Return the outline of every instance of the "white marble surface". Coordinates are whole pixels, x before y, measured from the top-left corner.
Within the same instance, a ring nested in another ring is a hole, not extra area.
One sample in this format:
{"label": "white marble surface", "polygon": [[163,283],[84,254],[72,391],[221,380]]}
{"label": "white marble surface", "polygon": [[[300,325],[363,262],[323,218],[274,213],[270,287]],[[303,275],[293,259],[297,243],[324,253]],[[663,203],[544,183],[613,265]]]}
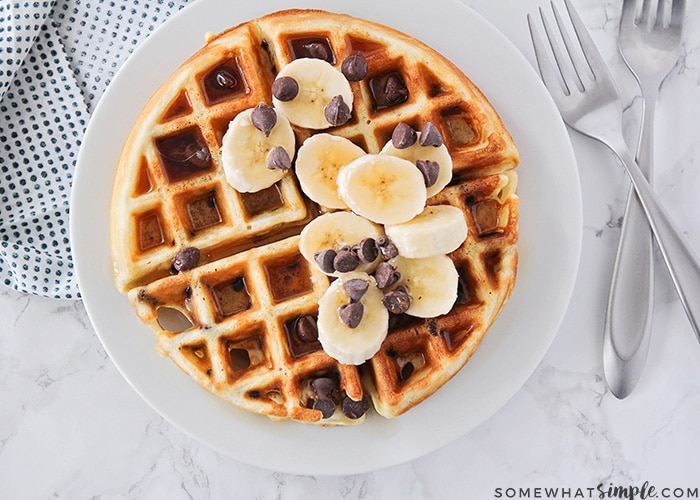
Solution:
{"label": "white marble surface", "polygon": [[[103,350],[79,301],[57,301],[0,290],[0,498],[406,498],[526,498],[546,498],[545,488],[560,488],[556,498],[600,498],[596,486],[652,487],[659,498],[697,498],[700,487],[697,452],[700,447],[700,428],[693,419],[700,411],[700,349],[659,259],[654,331],[648,363],[634,394],[620,402],[605,387],[601,356],[603,315],[627,188],[626,176],[604,148],[587,139],[571,134],[580,168],[584,205],[582,260],[572,302],[553,345],[526,384],[500,411],[473,432],[424,457],[405,464],[367,474],[342,477],[304,477],[277,473],[245,465],[195,442],[155,413],[126,383]],[[700,211],[694,197],[700,186],[696,168],[700,130],[695,124],[700,113],[700,13],[691,6],[681,59],[664,85],[657,113],[656,191],[696,249],[700,249]],[[628,94],[626,120],[629,136],[633,138],[640,107],[633,81],[625,71],[615,44],[621,1],[573,0]],[[532,62],[525,15],[546,2],[493,0],[464,0],[499,27],[515,24],[523,29],[506,33]]]}

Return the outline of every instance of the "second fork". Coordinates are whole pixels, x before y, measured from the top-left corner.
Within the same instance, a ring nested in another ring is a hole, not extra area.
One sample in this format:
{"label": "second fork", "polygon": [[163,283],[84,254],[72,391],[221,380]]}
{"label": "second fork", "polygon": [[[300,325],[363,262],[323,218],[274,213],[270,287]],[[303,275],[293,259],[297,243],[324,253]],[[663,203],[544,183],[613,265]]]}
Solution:
{"label": "second fork", "polygon": [[626,145],[622,132],[622,104],[620,95],[608,68],[584,25],[569,0],[563,0],[574,28],[575,42],[570,37],[553,2],[552,7],[557,22],[558,34],[548,25],[540,8],[540,12],[550,51],[542,40],[533,18],[528,15],[528,23],[537,61],[542,79],[567,125],[573,129],[606,145],[618,158],[628,174],[636,192],[695,335],[700,342],[700,260],[659,201]]}
{"label": "second fork", "polygon": [[[646,361],[651,331],[654,296],[653,263],[653,239],[646,218],[633,189],[630,187],[613,272],[604,328],[603,361],[607,384],[613,394],[620,399],[627,397],[636,385]],[[655,109],[660,86],[677,61],[685,8],[685,0],[671,0],[671,12],[667,1],[659,0],[655,10],[651,0],[623,0],[619,30],[619,49],[628,67],[637,80],[641,89],[643,108],[636,156],[638,165],[651,185],[653,181],[654,131]]]}

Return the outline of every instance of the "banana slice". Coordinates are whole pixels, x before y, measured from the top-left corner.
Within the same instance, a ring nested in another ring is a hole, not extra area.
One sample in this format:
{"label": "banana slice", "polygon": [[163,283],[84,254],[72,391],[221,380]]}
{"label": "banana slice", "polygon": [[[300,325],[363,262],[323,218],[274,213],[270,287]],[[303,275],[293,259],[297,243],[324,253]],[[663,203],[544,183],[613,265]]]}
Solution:
{"label": "banana slice", "polygon": [[349,82],[341,72],[325,60],[310,58],[302,58],[294,60],[282,68],[278,74],[277,79],[288,77],[293,79],[298,85],[298,93],[293,99],[284,101],[273,96],[274,107],[287,117],[292,124],[302,127],[317,130],[329,128],[333,125],[326,117],[326,107],[332,102],[335,97],[340,96],[351,112],[353,103],[353,94]]}
{"label": "banana slice", "polygon": [[396,148],[390,140],[383,148],[380,153],[394,156],[405,159],[411,162],[415,165],[419,160],[433,162],[437,163],[439,167],[435,182],[430,186],[427,187],[427,196],[431,197],[441,191],[450,181],[452,177],[453,165],[453,161],[445,144],[436,147],[431,145],[423,146],[420,143],[421,132],[417,132],[417,140],[409,147],[402,149]]}
{"label": "banana slice", "polygon": [[295,136],[289,121],[281,114],[277,113],[276,122],[267,135],[253,124],[251,120],[254,108],[250,108],[241,112],[230,122],[227,130],[222,139],[221,156],[226,178],[230,185],[239,192],[256,192],[271,186],[286,174],[286,170],[278,168],[268,168],[267,162],[269,153],[278,146],[282,147],[290,158],[293,158],[295,150]]}
{"label": "banana slice", "polygon": [[426,207],[419,215],[407,222],[401,224],[385,226],[385,231],[398,250],[400,255],[409,258],[421,258],[450,253],[459,247],[466,240],[468,228],[463,214],[460,209],[451,205],[436,205]]}
{"label": "banana slice", "polygon": [[322,206],[333,209],[348,209],[347,205],[338,195],[337,176],[340,169],[356,159],[366,154],[364,150],[346,138],[325,133],[320,133],[306,139],[298,151],[295,166],[295,171],[302,189],[307,196]]}
{"label": "banana slice", "polygon": [[[351,365],[359,365],[377,353],[388,332],[389,313],[382,303],[383,293],[377,288],[374,278],[363,272],[351,272],[334,281],[320,299],[317,323],[319,340],[325,352],[341,363]],[[351,280],[360,280],[367,283],[367,289],[359,299],[352,300],[346,289],[346,284]],[[348,325],[348,320],[341,311],[350,304],[361,309],[360,317],[354,316],[352,326]]]}
{"label": "banana slice", "polygon": [[404,159],[386,154],[369,154],[361,157],[341,169],[338,175],[338,195],[356,213],[379,224],[398,224],[408,221],[420,213],[424,208],[427,196],[426,188],[422,174],[412,163]]}
{"label": "banana slice", "polygon": [[[352,248],[367,238],[377,239],[385,234],[382,227],[349,211],[340,211],[321,215],[305,226],[300,235],[299,248],[301,253],[307,261],[320,267],[317,254],[329,250],[338,253],[344,248],[348,247]],[[360,259],[354,270],[368,272],[372,272],[380,260],[378,255],[370,262],[365,259]],[[328,269],[320,268],[327,274],[337,276],[341,273],[332,268]]]}
{"label": "banana slice", "polygon": [[432,318],[448,313],[453,306],[457,298],[458,282],[459,277],[453,261],[445,255],[436,255],[431,257],[415,259],[398,256],[388,261],[391,265],[395,266],[401,275],[400,279],[393,287],[405,286],[412,300],[406,313],[413,316],[423,318]]}

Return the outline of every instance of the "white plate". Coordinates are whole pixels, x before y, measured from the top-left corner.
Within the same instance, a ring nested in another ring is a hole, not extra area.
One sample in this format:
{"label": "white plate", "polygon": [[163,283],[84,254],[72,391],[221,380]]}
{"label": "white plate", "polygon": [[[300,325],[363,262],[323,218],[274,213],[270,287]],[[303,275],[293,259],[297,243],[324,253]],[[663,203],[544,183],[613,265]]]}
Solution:
{"label": "white plate", "polygon": [[[501,33],[463,4],[450,0],[432,2],[404,0],[400,10],[391,2],[303,0],[268,0],[264,2],[232,2],[228,0],[199,0],[171,18],[139,47],[115,77],[92,116],[77,164],[71,209],[71,235],[78,281],[89,317],[110,358],[137,392],[162,416],[198,440],[223,453],[250,464],[279,471],[313,475],[358,473],[390,466],[422,456],[471,431],[502,407],[530,376],[543,357],[557,331],[571,296],[580,255],[582,222],[580,188],[569,137],[549,97],[531,66]],[[363,425],[346,428],[322,428],[294,423],[276,423],[224,403],[195,384],[170,361],[156,354],[154,334],[137,319],[125,298],[116,291],[112,282],[109,242],[109,201],[115,165],[122,145],[141,108],[153,92],[185,59],[203,45],[205,32],[215,32],[275,10],[292,7],[313,7],[331,9],[387,24],[427,42],[461,67],[486,94],[503,118],[521,152],[519,193],[521,198],[521,232],[519,278],[513,296],[471,361],[458,375],[431,398],[398,419],[387,420],[372,414]]]}

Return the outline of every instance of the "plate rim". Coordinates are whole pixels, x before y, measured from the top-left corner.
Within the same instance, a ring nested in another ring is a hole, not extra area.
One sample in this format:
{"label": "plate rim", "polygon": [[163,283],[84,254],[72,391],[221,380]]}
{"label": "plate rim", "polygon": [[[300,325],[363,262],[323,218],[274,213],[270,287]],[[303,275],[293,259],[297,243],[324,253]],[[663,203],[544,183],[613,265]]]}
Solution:
{"label": "plate rim", "polygon": [[[414,426],[416,418],[408,417],[387,421],[369,418],[363,426],[340,429],[322,429],[334,438],[347,443],[356,437],[353,430],[370,426],[364,436],[384,444],[389,443],[398,446],[395,454],[361,454],[354,450],[341,462],[328,462],[327,457],[310,460],[307,454],[291,449],[299,440],[308,438],[310,426],[291,422],[271,424],[292,428],[279,443],[289,454],[281,459],[279,454],[242,453],[221,444],[198,429],[197,415],[174,414],[179,408],[175,403],[154,397],[159,385],[143,380],[144,368],[130,365],[104,326],[104,304],[100,304],[94,274],[105,258],[95,259],[91,254],[88,209],[89,179],[96,175],[90,168],[96,157],[95,146],[109,117],[124,121],[143,107],[133,104],[130,109],[115,110],[112,102],[129,83],[127,78],[146,71],[149,58],[168,33],[177,31],[179,25],[202,13],[225,5],[225,0],[197,0],[170,17],[140,44],[119,70],[95,108],[89,122],[77,160],[71,202],[70,236],[73,248],[75,271],[80,290],[89,290],[90,294],[81,296],[88,316],[105,350],[121,374],[138,394],[160,415],[184,432],[217,451],[248,464],[287,473],[321,475],[354,474],[384,468],[415,459],[436,450],[473,430],[506,404],[528,379],[548,350],[562,322],[572,296],[580,262],[582,238],[582,205],[580,184],[573,147],[563,122],[559,119],[550,124],[560,141],[557,152],[563,155],[563,163],[569,165],[570,216],[576,223],[567,235],[568,258],[566,263],[563,289],[559,289],[558,307],[548,319],[548,332],[537,339],[536,354],[518,368],[517,383],[496,380],[495,396],[480,402],[481,418],[467,426],[449,421],[449,429],[430,437],[429,442],[414,446],[399,442],[397,436],[405,435],[407,426]],[[465,17],[467,24],[484,31],[498,41],[496,49],[507,53],[509,58],[517,62],[518,71],[529,72],[530,84],[539,90],[538,98],[545,106],[544,113],[549,117],[558,112],[532,67],[507,37],[473,9],[455,0],[439,0],[444,10]],[[237,21],[244,21],[281,8],[323,8],[337,12],[346,11],[354,15],[371,4],[365,0],[341,0],[330,6],[320,0],[271,0],[262,6],[248,7],[252,10]],[[478,367],[475,361],[484,358],[478,355],[493,343],[488,334],[473,358],[456,377],[431,398],[469,377]],[[194,398],[228,415],[231,407],[197,386],[196,390],[213,399]],[[145,102],[161,81],[144,86],[133,95],[135,100]],[[162,61],[163,71],[173,71],[189,54],[182,54]],[[519,290],[520,275],[513,294],[501,315],[513,315],[509,308]],[[236,408],[234,421],[247,424],[253,420]],[[424,409],[431,404],[429,400],[407,414],[426,413]],[[418,0],[409,0],[408,12],[420,11]],[[414,21],[405,20],[396,23],[382,22],[403,31],[398,25],[411,25]],[[531,201],[521,197],[521,211],[532,209]],[[162,367],[170,376],[176,367],[168,360],[170,367]],[[269,428],[267,419],[251,414],[253,418],[266,421],[260,427]],[[376,15],[377,4],[372,4],[375,14],[371,19],[385,15],[384,11]],[[483,88],[485,95],[496,93],[495,89]],[[155,338],[143,341],[155,348]],[[432,45],[432,41],[408,32],[414,36]],[[112,166],[108,182],[111,187],[114,170]],[[480,86],[467,69],[461,69]],[[492,328],[504,321],[499,317]],[[116,310],[124,312],[122,303]]]}

